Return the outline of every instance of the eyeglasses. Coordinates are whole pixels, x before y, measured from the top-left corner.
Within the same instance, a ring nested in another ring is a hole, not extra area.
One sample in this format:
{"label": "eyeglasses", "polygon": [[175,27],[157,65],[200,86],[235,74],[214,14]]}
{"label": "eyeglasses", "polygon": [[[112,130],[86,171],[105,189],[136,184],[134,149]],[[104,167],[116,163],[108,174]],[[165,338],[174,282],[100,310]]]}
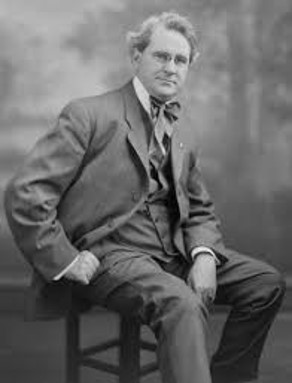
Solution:
{"label": "eyeglasses", "polygon": [[[173,60],[175,65],[179,67],[183,67],[189,65],[190,62],[189,57],[180,54],[172,56],[169,52],[161,51],[155,51],[153,54],[154,59],[158,62],[163,65],[165,65],[169,63]],[[199,56],[201,54],[197,51],[194,56],[192,61],[194,62]]]}

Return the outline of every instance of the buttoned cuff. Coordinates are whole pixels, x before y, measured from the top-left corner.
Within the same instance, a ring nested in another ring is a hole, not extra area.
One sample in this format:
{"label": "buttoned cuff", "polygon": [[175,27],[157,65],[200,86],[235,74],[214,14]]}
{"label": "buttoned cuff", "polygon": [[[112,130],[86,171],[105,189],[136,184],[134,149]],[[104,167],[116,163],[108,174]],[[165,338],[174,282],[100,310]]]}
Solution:
{"label": "buttoned cuff", "polygon": [[198,247],[194,247],[191,251],[191,259],[194,261],[197,256],[201,253],[205,253],[209,254],[214,257],[216,264],[216,265],[220,265],[221,263],[214,251],[208,247],[204,246],[196,246]]}
{"label": "buttoned cuff", "polygon": [[61,279],[71,267],[73,267],[74,264],[79,260],[80,256],[80,254],[78,254],[72,262],[64,269],[53,278],[54,281],[57,281]]}

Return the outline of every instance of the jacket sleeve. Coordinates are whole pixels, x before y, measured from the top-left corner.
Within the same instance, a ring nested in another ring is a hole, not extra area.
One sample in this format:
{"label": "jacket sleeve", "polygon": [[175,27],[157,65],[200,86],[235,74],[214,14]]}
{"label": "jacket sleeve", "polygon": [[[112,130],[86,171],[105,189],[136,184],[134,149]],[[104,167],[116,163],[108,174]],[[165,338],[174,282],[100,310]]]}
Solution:
{"label": "jacket sleeve", "polygon": [[224,247],[222,235],[220,229],[220,223],[214,211],[214,207],[201,176],[200,170],[197,164],[197,160],[195,156],[194,162],[190,168],[187,186],[187,190],[189,206],[189,212],[188,217],[183,226],[184,238],[187,252],[190,253],[195,248],[201,246],[207,247],[213,250],[221,262],[227,260],[225,247]]}
{"label": "jacket sleeve", "polygon": [[68,266],[78,254],[78,250],[70,243],[58,218],[57,210],[59,202],[76,175],[89,142],[90,134],[90,122],[86,112],[81,104],[76,101],[67,105],[61,113],[55,128],[49,131],[44,137],[39,140],[30,154],[13,179],[9,182],[5,192],[5,206],[8,222],[17,245],[27,260],[45,279],[50,280]]}

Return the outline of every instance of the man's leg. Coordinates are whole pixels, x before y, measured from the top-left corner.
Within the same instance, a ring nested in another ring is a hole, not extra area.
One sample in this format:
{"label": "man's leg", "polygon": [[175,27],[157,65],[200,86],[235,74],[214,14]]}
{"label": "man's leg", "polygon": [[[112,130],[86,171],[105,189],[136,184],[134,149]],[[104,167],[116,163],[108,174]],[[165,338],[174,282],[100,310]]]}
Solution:
{"label": "man's leg", "polygon": [[215,304],[224,304],[231,305],[231,310],[226,322],[218,349],[212,359],[211,368],[213,383],[230,383],[251,381],[257,378],[259,361],[264,343],[271,325],[279,309],[285,290],[285,284],[279,273],[272,267],[263,262],[259,261],[232,251],[229,261],[218,268],[218,289]]}
{"label": "man's leg", "polygon": [[104,259],[99,273],[89,286],[77,288],[78,294],[96,304],[101,304],[124,315],[134,315],[139,317],[142,322],[150,326],[156,336],[158,343],[158,359],[163,383],[211,383],[211,380],[205,335],[206,318],[207,314],[206,309],[183,280],[163,270],[161,266],[149,256],[133,257],[126,253],[120,253]]}

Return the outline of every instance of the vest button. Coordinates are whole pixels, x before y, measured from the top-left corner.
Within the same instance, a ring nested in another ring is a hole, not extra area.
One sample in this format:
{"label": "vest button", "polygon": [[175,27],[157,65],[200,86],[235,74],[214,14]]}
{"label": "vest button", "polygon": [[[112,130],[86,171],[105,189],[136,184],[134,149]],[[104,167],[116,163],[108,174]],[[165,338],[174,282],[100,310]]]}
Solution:
{"label": "vest button", "polygon": [[108,220],[107,224],[109,228],[113,228],[114,224],[114,220],[112,219],[108,219]]}
{"label": "vest button", "polygon": [[151,215],[151,214],[147,205],[146,205],[143,210],[146,215],[146,216],[150,217]]}

